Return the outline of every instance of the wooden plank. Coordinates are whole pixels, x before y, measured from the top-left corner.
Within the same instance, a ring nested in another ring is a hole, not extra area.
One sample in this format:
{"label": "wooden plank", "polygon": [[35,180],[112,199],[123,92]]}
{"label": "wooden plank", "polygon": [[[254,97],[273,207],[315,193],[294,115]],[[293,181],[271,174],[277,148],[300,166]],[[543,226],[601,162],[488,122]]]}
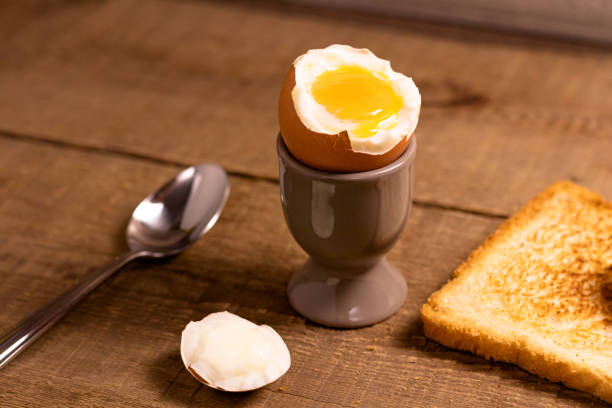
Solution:
{"label": "wooden plank", "polygon": [[493,2],[485,0],[471,0],[459,2],[448,0],[437,0],[433,1],[423,0],[404,1],[398,0],[279,0],[279,2],[299,5],[316,6],[348,13],[357,11],[398,18],[415,18],[430,21],[455,24],[524,33],[549,36],[565,39],[594,41],[600,43],[612,43],[612,6],[607,2],[599,0],[582,1],[578,3],[571,0],[542,0],[536,1],[522,0],[500,0]]}
{"label": "wooden plank", "polygon": [[411,74],[423,93],[423,109],[418,130],[417,178],[416,199],[427,203],[507,215],[550,182],[569,178],[612,198],[611,131],[612,54],[607,50],[543,41],[527,41],[506,36],[367,18],[342,19],[337,16],[301,14],[279,8],[219,3],[113,0],[105,2],[80,3],[57,1],[48,12],[34,15],[0,47],[0,129],[61,142],[122,151],[180,163],[216,161],[234,172],[272,178],[277,177],[274,141],[277,130],[276,107],[279,86],[291,61],[307,49],[342,42],[370,48],[383,57],[390,59],[397,70]]}
{"label": "wooden plank", "polygon": [[[138,263],[126,268],[72,311],[63,321],[0,372],[0,396],[3,406],[155,406],[334,407],[529,406],[556,407],[587,406],[602,404],[591,396],[537,378],[513,366],[489,362],[469,354],[449,350],[424,338],[418,313],[427,296],[447,280],[454,268],[501,220],[434,208],[416,207],[400,240],[388,256],[408,280],[409,291],[406,303],[397,314],[381,324],[358,330],[332,330],[307,322],[292,311],[285,297],[285,284],[291,272],[306,258],[286,229],[281,212],[277,184],[233,176],[231,197],[218,223],[207,236],[182,255],[164,263]],[[174,166],[41,143],[0,139],[0,271],[2,308],[0,315],[1,332],[121,250],[124,224],[132,208],[148,192],[178,170]],[[226,309],[259,323],[271,324],[282,335],[292,352],[292,367],[284,378],[260,391],[246,394],[224,394],[201,386],[184,370],[179,354],[180,332],[186,323],[212,312]]]}

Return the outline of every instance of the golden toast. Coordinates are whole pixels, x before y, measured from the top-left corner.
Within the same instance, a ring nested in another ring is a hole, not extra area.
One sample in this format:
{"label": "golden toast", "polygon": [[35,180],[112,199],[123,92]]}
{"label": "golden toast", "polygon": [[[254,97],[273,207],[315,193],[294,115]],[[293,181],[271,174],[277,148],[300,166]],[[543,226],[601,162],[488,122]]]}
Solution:
{"label": "golden toast", "polygon": [[506,221],[458,267],[452,280],[431,296],[421,310],[425,335],[446,346],[469,351],[487,358],[513,363],[535,374],[593,394],[612,404],[612,203],[606,203],[600,196],[570,182],[558,182],[539,194],[516,214]]}

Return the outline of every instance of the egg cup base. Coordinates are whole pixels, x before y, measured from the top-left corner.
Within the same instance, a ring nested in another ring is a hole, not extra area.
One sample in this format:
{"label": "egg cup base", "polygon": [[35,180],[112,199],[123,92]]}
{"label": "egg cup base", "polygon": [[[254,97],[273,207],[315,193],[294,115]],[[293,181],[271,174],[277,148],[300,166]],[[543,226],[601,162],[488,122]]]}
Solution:
{"label": "egg cup base", "polygon": [[299,313],[311,321],[327,326],[338,328],[356,328],[371,325],[387,319],[401,307],[406,297],[407,287],[404,277],[383,257],[378,258],[373,264],[366,261],[362,266],[353,266],[348,269],[328,266],[310,257],[303,266],[294,272],[289,281],[287,292],[290,304]]}

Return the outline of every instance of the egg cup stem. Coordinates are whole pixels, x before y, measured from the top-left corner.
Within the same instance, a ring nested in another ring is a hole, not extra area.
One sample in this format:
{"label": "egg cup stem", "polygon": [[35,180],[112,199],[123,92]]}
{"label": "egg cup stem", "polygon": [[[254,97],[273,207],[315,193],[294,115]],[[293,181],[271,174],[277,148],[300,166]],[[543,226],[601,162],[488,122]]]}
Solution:
{"label": "egg cup stem", "polygon": [[288,286],[288,297],[293,308],[304,317],[321,324],[333,327],[352,328],[367,326],[386,319],[400,308],[406,296],[407,288],[404,278],[387,260],[384,255],[397,240],[405,224],[411,207],[413,184],[413,165],[416,152],[416,137],[413,136],[405,152],[395,161],[376,170],[351,173],[331,173],[308,167],[293,157],[279,135],[276,143],[279,162],[281,202],[287,224],[294,238],[310,256],[306,263],[292,274]]}

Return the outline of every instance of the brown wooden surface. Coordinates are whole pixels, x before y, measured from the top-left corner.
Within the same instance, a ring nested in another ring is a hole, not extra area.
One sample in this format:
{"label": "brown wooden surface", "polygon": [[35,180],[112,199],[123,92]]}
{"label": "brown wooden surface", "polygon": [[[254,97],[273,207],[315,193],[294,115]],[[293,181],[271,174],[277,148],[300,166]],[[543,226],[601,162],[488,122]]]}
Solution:
{"label": "brown wooden surface", "polygon": [[[604,404],[586,394],[542,380],[515,367],[444,348],[424,338],[417,311],[430,293],[446,281],[458,263],[510,213],[553,180],[570,178],[612,199],[612,54],[608,50],[371,18],[345,19],[323,13],[300,14],[288,9],[235,3],[118,1],[2,3],[0,11],[0,315],[1,332],[122,250],[125,221],[139,200],[184,165],[205,161],[219,162],[232,172],[232,192],[226,209],[214,230],[184,254],[164,263],[137,263],[125,269],[76,308],[52,330],[0,372],[0,407],[84,406],[192,406],[297,407],[591,406]],[[289,234],[281,214],[274,147],[277,93],[291,59],[310,48],[340,41],[367,47],[392,60],[394,68],[413,75],[423,95],[423,110],[418,130],[416,203],[404,233],[389,257],[409,281],[408,301],[396,315],[379,325],[359,330],[332,330],[308,323],[291,310],[284,295],[286,280],[306,257]],[[224,309],[277,329],[289,346],[293,361],[290,371],[276,383],[250,394],[225,394],[202,387],[183,369],[178,350],[181,330],[187,322]]]}
{"label": "brown wooden surface", "polygon": [[385,16],[391,16],[416,19],[506,31],[514,33],[519,32],[537,34],[560,39],[587,40],[603,43],[612,44],[612,6],[609,2],[597,0],[582,0],[578,3],[572,0],[495,0],[463,0],[459,2],[452,0],[412,0],[408,1],[398,0],[275,0],[281,2],[304,6],[322,6],[341,12],[352,12],[357,11]]}

